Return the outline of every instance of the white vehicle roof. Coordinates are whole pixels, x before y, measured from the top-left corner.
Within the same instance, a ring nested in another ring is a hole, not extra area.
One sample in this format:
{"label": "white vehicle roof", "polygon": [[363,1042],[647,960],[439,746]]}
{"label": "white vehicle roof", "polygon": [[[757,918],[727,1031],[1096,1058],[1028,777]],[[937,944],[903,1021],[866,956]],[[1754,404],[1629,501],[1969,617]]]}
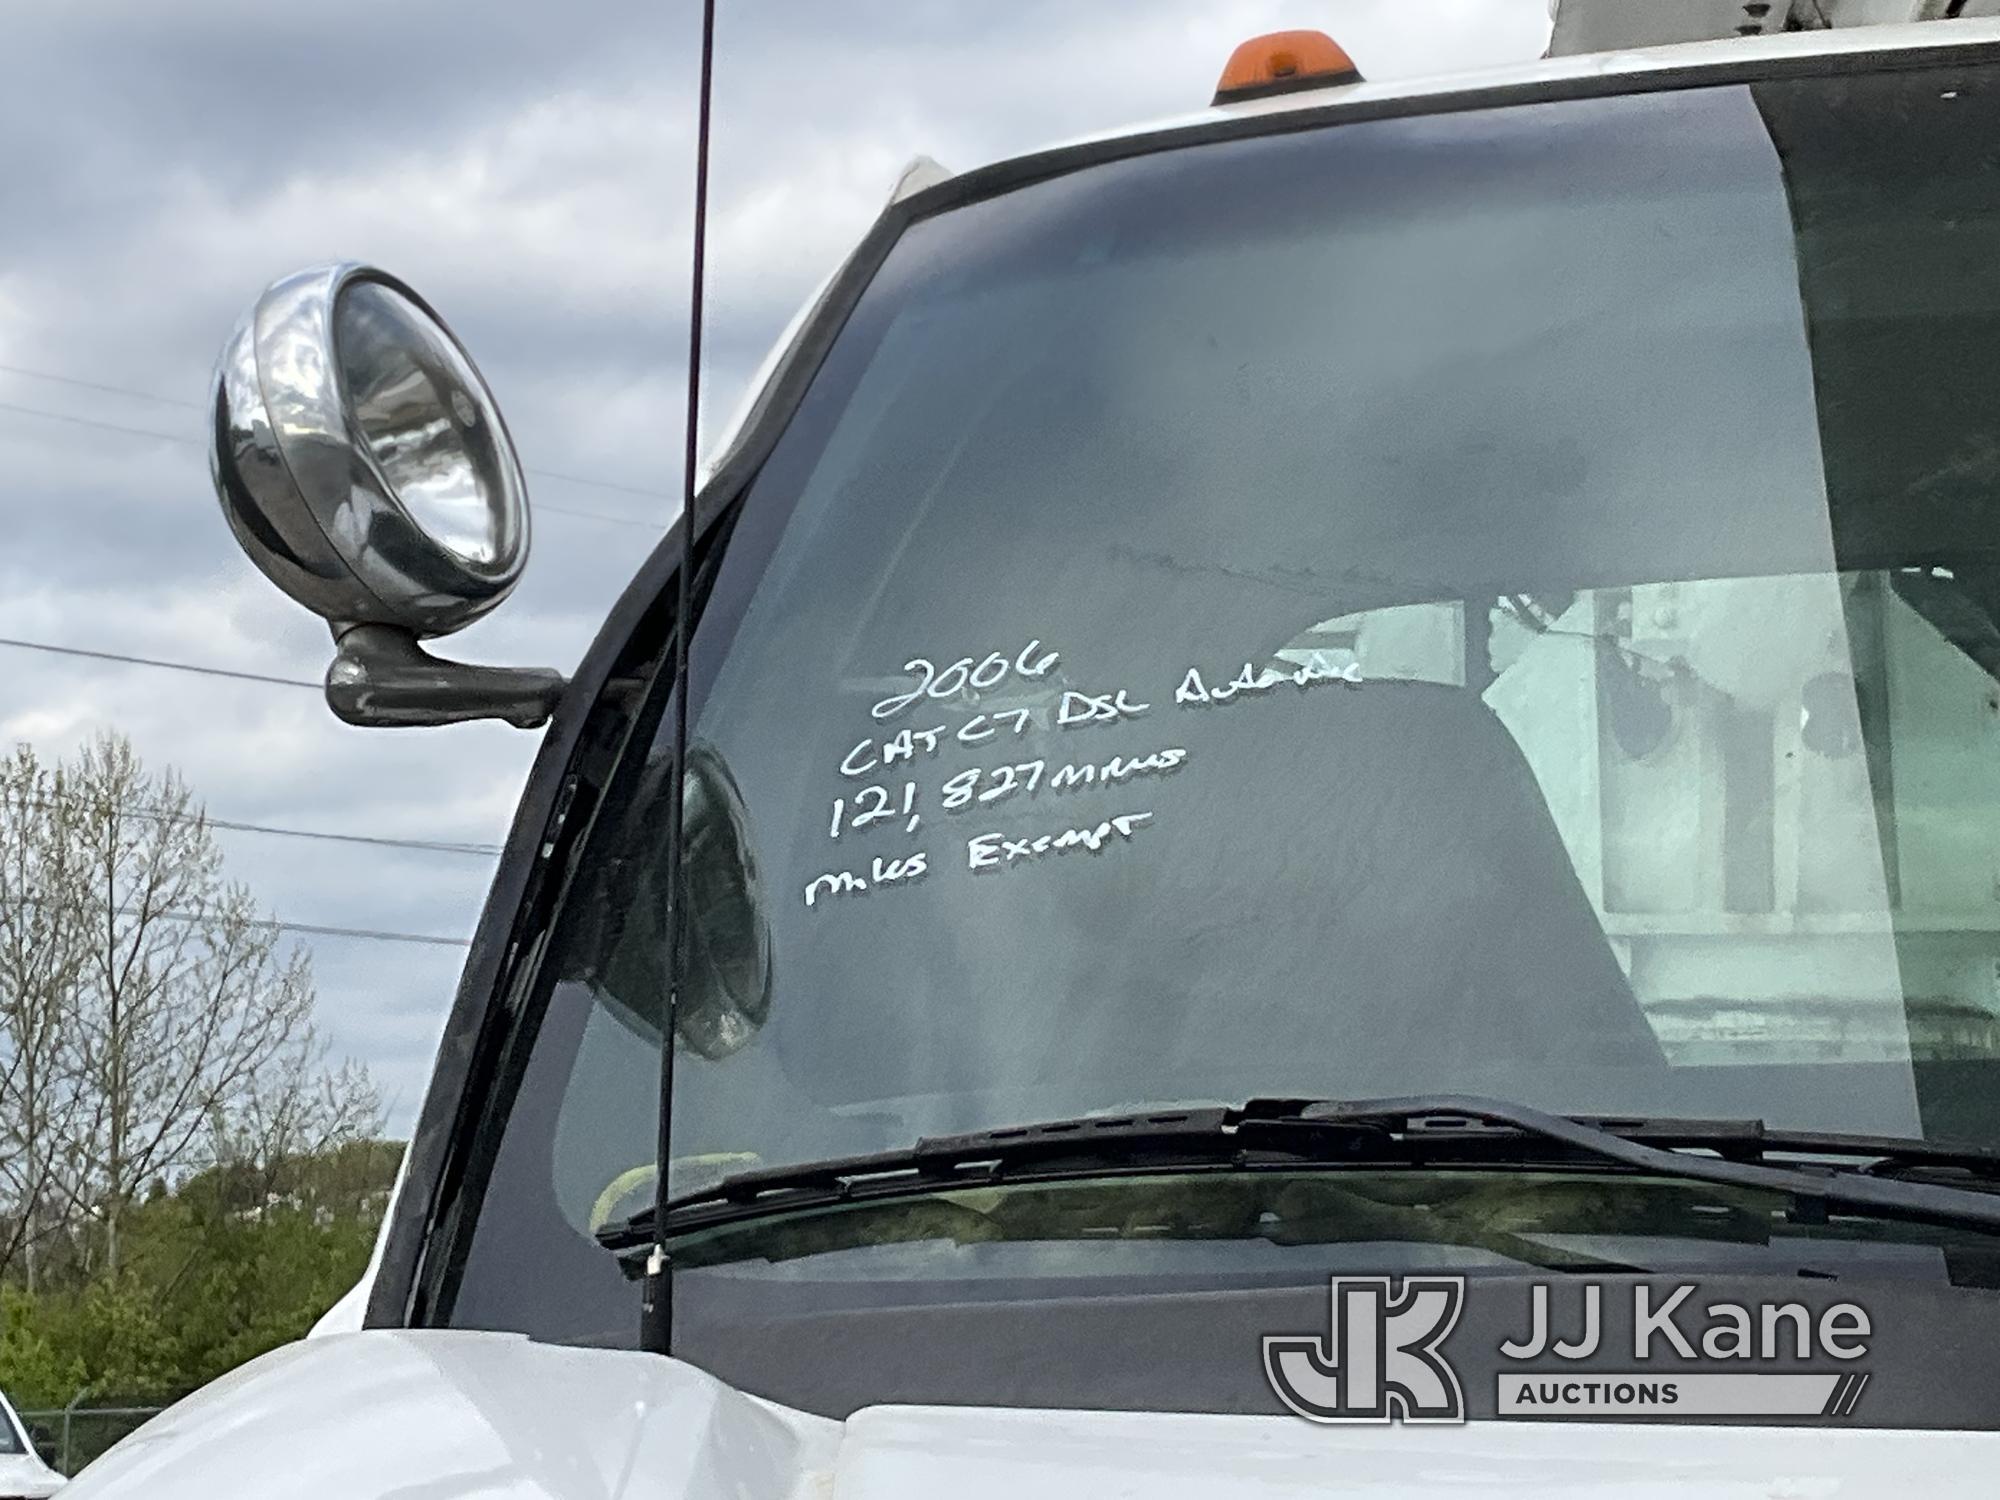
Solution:
{"label": "white vehicle roof", "polygon": [[[1085,135],[1059,144],[1067,146],[1138,137],[1223,119],[1399,101],[1434,101],[1441,105],[1454,96],[1559,84],[1573,80],[1630,77],[1636,90],[1649,78],[1752,61],[1843,55],[1886,54],[1946,46],[2000,43],[2000,19],[1963,19],[1919,24],[1860,26],[1722,38],[1658,45],[1636,42],[1626,47],[1556,56],[1498,67],[1411,79],[1366,80],[1193,110],[1185,114]],[[1674,12],[1681,0],[1630,0],[1655,12]],[[2000,14],[2000,0],[1978,0],[1992,14]]]}
{"label": "white vehicle roof", "polygon": [[2000,15],[2000,0],[1551,0],[1552,28],[1550,54],[1557,55],[1786,32],[1790,30],[1859,27]]}

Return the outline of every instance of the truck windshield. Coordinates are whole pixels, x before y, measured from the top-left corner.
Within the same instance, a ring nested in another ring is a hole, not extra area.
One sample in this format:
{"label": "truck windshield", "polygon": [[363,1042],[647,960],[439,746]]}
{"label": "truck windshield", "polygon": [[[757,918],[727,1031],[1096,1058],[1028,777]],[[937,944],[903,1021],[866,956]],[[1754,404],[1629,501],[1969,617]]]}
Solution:
{"label": "truck windshield", "polygon": [[[1830,76],[1299,128],[1095,164],[920,220],[887,256],[744,500],[693,645],[690,867],[696,928],[672,1119],[671,1185],[1024,1121],[1246,1097],[1485,1093],[1559,1112],[1758,1118],[1792,1128],[2000,1140],[2000,405],[2000,91],[1988,70]],[[664,959],[664,735],[612,806],[465,1271],[458,1317],[569,1333],[631,1318],[632,1299],[588,1231],[651,1194]]]}

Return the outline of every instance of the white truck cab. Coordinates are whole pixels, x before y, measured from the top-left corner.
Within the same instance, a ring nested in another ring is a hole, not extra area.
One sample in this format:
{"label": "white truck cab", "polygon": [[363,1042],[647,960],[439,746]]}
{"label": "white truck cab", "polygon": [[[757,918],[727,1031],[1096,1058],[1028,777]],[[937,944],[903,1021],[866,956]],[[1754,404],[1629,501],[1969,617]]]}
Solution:
{"label": "white truck cab", "polygon": [[920,166],[786,336],[678,530],[643,564],[576,673],[449,663],[424,646],[503,602],[529,548],[526,488],[492,392],[416,291],[368,266],[315,267],[267,289],[226,346],[215,391],[215,480],[229,524],[270,579],[334,625],[328,700],[350,722],[396,727],[487,717],[548,728],[469,960],[375,1264],[318,1336],[239,1369],[126,1439],[75,1482],[78,1498],[497,1493],[546,1497],[1269,1493],[1783,1495],[1987,1494],[2000,1459],[2000,269],[2000,30],[1987,0],[1604,1],[1558,7],[1549,59],[1445,82],[1373,83],[1317,32],[1246,42],[1205,112],[952,175]]}

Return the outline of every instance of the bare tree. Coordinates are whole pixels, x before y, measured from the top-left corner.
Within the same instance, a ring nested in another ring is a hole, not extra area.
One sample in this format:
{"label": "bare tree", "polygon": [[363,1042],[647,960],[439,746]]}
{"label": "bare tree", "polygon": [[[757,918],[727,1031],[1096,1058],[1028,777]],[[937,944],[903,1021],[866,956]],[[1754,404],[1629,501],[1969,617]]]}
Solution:
{"label": "bare tree", "polygon": [[20,1260],[28,1290],[35,1290],[43,1241],[68,1229],[85,1184],[68,1144],[88,1120],[91,1099],[76,1084],[70,1047],[76,995],[88,963],[83,925],[75,919],[83,907],[79,830],[62,771],[43,766],[25,745],[0,763],[0,1177],[10,1210],[0,1240],[0,1273]]}
{"label": "bare tree", "polygon": [[32,1290],[45,1246],[67,1244],[76,1265],[118,1274],[124,1214],[140,1190],[217,1166],[262,1204],[285,1182],[315,1182],[314,1161],[379,1134],[383,1108],[364,1067],[327,1068],[327,1047],[312,1026],[313,993],[308,959],[298,948],[280,952],[278,935],[241,885],[229,883],[203,811],[175,772],[148,773],[124,739],[108,735],[63,764],[44,765],[26,745],[0,761],[0,1276],[18,1265]]}
{"label": "bare tree", "polygon": [[83,929],[86,955],[67,1023],[76,1085],[93,1103],[87,1128],[71,1138],[79,1163],[90,1176],[103,1231],[106,1270],[117,1275],[121,1216],[141,1185],[178,1175],[206,1161],[216,1121],[234,1118],[271,1078],[274,1064],[308,1040],[314,998],[307,955],[297,948],[281,955],[276,931],[262,920],[246,888],[226,881],[213,835],[185,783],[172,771],[148,773],[123,738],[105,736],[87,747],[67,773],[63,792],[71,811],[78,894],[66,914]]}
{"label": "bare tree", "polygon": [[385,1123],[381,1097],[364,1065],[349,1060],[330,1070],[325,1066],[327,1045],[309,1028],[276,1056],[254,1085],[213,1121],[211,1157],[214,1164],[230,1171],[239,1202],[262,1207],[284,1197],[296,1198],[298,1208],[318,1209],[316,1180],[300,1168],[322,1160],[345,1146],[379,1137]]}

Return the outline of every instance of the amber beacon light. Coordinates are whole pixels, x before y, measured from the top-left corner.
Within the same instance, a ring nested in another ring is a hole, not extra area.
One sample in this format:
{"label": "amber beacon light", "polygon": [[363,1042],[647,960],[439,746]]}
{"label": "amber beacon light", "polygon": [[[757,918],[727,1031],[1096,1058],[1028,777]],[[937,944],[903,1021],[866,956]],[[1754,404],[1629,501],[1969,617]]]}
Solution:
{"label": "amber beacon light", "polygon": [[1330,37],[1314,29],[1275,32],[1248,40],[1235,49],[1223,71],[1212,103],[1220,105],[1281,94],[1361,81],[1362,76],[1345,50]]}

